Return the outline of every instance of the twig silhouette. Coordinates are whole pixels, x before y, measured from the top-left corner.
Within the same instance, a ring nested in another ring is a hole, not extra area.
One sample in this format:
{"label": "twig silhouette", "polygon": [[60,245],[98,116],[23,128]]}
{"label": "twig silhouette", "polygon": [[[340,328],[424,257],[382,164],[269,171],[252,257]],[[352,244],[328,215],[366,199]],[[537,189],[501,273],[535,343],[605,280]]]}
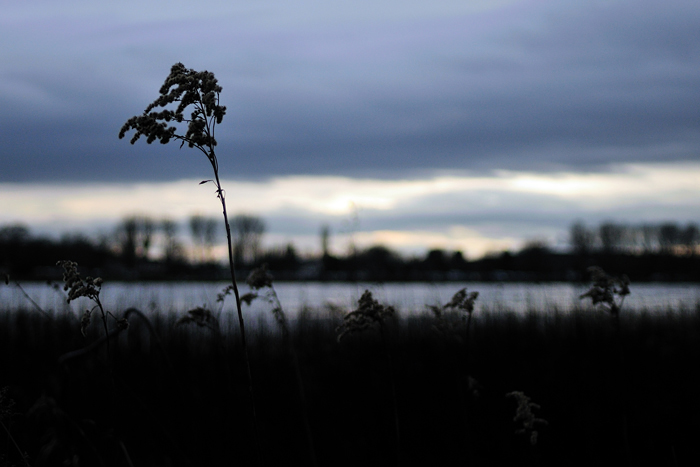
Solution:
{"label": "twig silhouette", "polygon": [[[181,141],[180,148],[185,144],[202,152],[210,163],[214,173],[214,179],[201,181],[199,185],[213,182],[216,188],[215,192],[222,205],[223,215],[227,238],[231,285],[235,296],[241,337],[247,374],[252,420],[259,456],[261,455],[259,431],[252,374],[240,298],[235,275],[231,231],[228,219],[225,196],[219,177],[219,167],[215,149],[217,143],[215,137],[215,126],[220,124],[226,112],[226,107],[219,105],[220,93],[222,89],[213,73],[206,71],[198,72],[192,69],[188,69],[181,63],[176,63],[160,89],[160,96],[146,108],[142,115],[132,117],[122,127],[118,135],[121,140],[129,130],[136,130],[130,141],[133,145],[142,135],[146,137],[149,144],[156,140],[166,145],[172,139]],[[187,130],[185,134],[177,133],[178,129],[174,126],[168,126],[172,123],[187,123]],[[189,107],[193,109],[188,119],[183,113]],[[172,103],[178,103],[175,110],[164,108]],[[153,111],[158,107],[164,107],[163,111]]]}

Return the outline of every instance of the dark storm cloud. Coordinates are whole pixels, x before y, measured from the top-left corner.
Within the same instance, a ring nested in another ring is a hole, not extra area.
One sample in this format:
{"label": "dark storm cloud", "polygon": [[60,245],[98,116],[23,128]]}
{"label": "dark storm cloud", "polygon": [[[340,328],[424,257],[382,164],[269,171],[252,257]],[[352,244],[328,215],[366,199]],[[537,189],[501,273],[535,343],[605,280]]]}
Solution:
{"label": "dark storm cloud", "polygon": [[[164,180],[209,175],[206,163],[195,152],[175,146],[149,147],[141,140],[133,147],[115,137],[121,124],[149,104],[173,62],[214,71],[224,87],[222,98],[229,111],[219,132],[221,167],[227,177],[254,178],[291,174],[332,174],[396,178],[428,175],[436,171],[489,171],[497,169],[540,171],[600,171],[615,163],[700,160],[700,9],[691,1],[651,2],[604,3],[519,2],[471,14],[393,18],[386,13],[375,21],[305,21],[302,13],[297,20],[269,22],[228,17],[194,21],[185,29],[181,18],[161,22],[117,24],[59,35],[58,48],[80,43],[80,51],[68,51],[67,65],[34,47],[24,61],[6,51],[0,60],[17,69],[4,71],[0,94],[1,181],[62,180]],[[204,52],[196,41],[198,30],[210,46]]]}

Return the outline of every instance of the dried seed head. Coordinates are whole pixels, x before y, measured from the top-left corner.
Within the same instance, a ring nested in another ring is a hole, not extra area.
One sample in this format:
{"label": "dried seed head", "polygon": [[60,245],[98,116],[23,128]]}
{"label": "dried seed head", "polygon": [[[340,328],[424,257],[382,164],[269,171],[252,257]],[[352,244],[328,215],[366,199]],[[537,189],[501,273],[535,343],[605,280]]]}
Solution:
{"label": "dried seed head", "polygon": [[207,327],[212,329],[216,327],[216,318],[212,315],[210,311],[202,307],[198,307],[188,311],[186,315],[179,319],[176,323],[176,325],[181,325],[190,323],[194,323],[198,326],[203,327]]}
{"label": "dried seed head", "polygon": [[217,302],[223,302],[225,301],[225,297],[231,294],[234,290],[233,285],[228,285],[218,294],[217,295]]}
{"label": "dried seed head", "polygon": [[604,306],[611,315],[618,315],[625,297],[631,292],[629,288],[630,282],[628,276],[623,275],[619,278],[608,275],[603,269],[597,266],[591,266],[588,270],[591,275],[592,283],[590,289],[579,297],[581,299],[590,298],[594,306],[600,304]]}
{"label": "dried seed head", "polygon": [[536,445],[538,438],[538,433],[534,425],[541,425],[545,426],[549,424],[545,419],[537,418],[532,411],[534,409],[540,410],[540,405],[530,402],[530,398],[520,391],[514,391],[506,394],[506,397],[512,397],[516,399],[518,405],[516,409],[516,414],[513,419],[514,422],[522,422],[522,428],[516,429],[515,434],[529,434],[529,439],[532,446]]}
{"label": "dried seed head", "polygon": [[128,329],[129,325],[128,321],[126,318],[116,319],[116,325],[119,330],[124,330]]}
{"label": "dried seed head", "polygon": [[253,301],[254,300],[258,298],[258,293],[254,293],[250,292],[252,293],[247,293],[243,295],[240,297],[240,301],[244,303],[249,306],[250,306]]}
{"label": "dried seed head", "polygon": [[255,269],[251,272],[246,280],[247,284],[254,290],[258,290],[265,287],[272,287],[272,275],[268,272],[267,268],[267,264],[263,264],[263,265]]}
{"label": "dried seed head", "polygon": [[370,291],[366,290],[358,301],[358,308],[345,316],[343,324],[336,329],[339,334],[337,340],[340,341],[346,334],[359,332],[382,324],[389,317],[395,315],[395,309],[390,306],[385,306],[378,303],[373,297]]}
{"label": "dried seed head", "polygon": [[58,261],[55,265],[63,267],[64,271],[63,275],[64,287],[64,291],[68,291],[68,302],[81,297],[86,297],[99,302],[99,297],[101,286],[103,282],[101,278],[97,278],[87,277],[84,281],[81,277],[77,269],[78,263],[71,261],[70,260]]}
{"label": "dried seed head", "polygon": [[470,314],[474,311],[474,306],[475,302],[478,297],[479,293],[475,292],[467,293],[467,289],[464,288],[456,292],[449,303],[445,304],[444,308],[455,308]]}
{"label": "dried seed head", "polygon": [[7,386],[0,389],[0,421],[4,420],[14,415],[14,408],[15,404],[14,400],[8,397],[9,388]]}
{"label": "dried seed head", "polygon": [[[207,71],[199,72],[187,68],[181,63],[176,63],[160,89],[160,96],[146,108],[142,115],[132,117],[120,128],[119,139],[123,138],[127,132],[133,129],[135,133],[130,142],[134,144],[142,135],[146,136],[148,144],[158,139],[162,144],[166,144],[173,138],[186,142],[189,147],[211,148],[217,144],[210,127],[215,124],[220,124],[226,112],[226,106],[219,106],[219,94],[222,90],[213,74]],[[168,125],[171,121],[188,123],[186,135],[176,134],[177,127]],[[161,112],[151,111],[158,107],[164,107],[176,102],[178,103],[176,110],[165,109]],[[191,104],[194,108],[189,119],[185,119],[184,112]]]}
{"label": "dried seed head", "polygon": [[81,333],[84,337],[87,337],[86,331],[91,321],[91,311],[86,309],[81,319],[81,325],[80,329]]}

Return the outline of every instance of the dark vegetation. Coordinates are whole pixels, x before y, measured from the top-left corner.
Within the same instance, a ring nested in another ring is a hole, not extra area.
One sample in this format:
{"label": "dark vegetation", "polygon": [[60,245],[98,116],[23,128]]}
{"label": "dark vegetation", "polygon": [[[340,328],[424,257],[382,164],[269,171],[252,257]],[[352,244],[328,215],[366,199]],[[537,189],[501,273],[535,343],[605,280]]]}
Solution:
{"label": "dark vegetation", "polygon": [[[266,263],[278,280],[447,281],[580,281],[585,279],[588,266],[597,265],[614,274],[627,273],[632,281],[700,281],[699,233],[695,223],[684,226],[673,223],[653,225],[630,226],[608,222],[591,229],[580,223],[574,223],[570,230],[570,245],[568,251],[557,251],[540,241],[531,241],[521,251],[496,253],[480,259],[469,260],[458,251],[430,250],[423,258],[404,258],[383,245],[338,256],[328,252],[328,228],[322,230],[321,242],[323,254],[316,258],[301,258],[292,244],[267,250],[260,248],[265,223],[253,216],[239,215],[231,219],[233,248],[237,274],[244,279],[252,268]],[[68,257],[106,280],[225,280],[229,271],[222,263],[215,261],[211,251],[217,242],[220,221],[193,215],[189,224],[191,244],[189,257],[177,235],[178,227],[173,221],[160,221],[138,216],[124,219],[113,235],[96,241],[80,235],[54,240],[32,236],[28,228],[18,225],[0,226],[0,271],[20,280],[44,280],[58,277],[59,268],[45,266]],[[156,246],[160,254],[154,257]]]}
{"label": "dark vegetation", "polygon": [[[343,319],[329,310],[302,313],[289,327],[306,393],[306,408],[319,466],[395,465],[393,402],[390,387],[393,381],[401,433],[401,465],[697,465],[700,461],[700,396],[700,308],[655,313],[621,310],[619,326],[602,310],[584,308],[568,314],[536,309],[526,315],[474,313],[468,342],[465,338],[466,323],[454,315],[393,318],[386,322],[386,335],[393,360],[393,379],[389,375],[383,354],[386,350],[377,328],[338,339],[336,329]],[[131,465],[172,465],[255,465],[256,453],[248,419],[250,410],[237,328],[220,329],[177,324],[173,313],[152,314],[155,335],[138,315],[129,316],[130,327],[112,341],[109,352],[104,345],[72,359],[64,355],[98,341],[105,334],[101,322],[93,321],[82,337],[79,317],[51,313],[51,318],[31,310],[0,313],[0,379],[2,420],[31,465]],[[254,375],[264,465],[312,465],[303,427],[303,415],[288,347],[279,328],[251,328],[250,355]],[[535,415],[547,420],[534,447],[526,435],[516,433],[515,400],[505,395],[520,390],[541,406]],[[24,465],[4,432],[0,434],[0,465]]]}
{"label": "dark vegetation", "polygon": [[[43,310],[27,296],[34,308],[0,311],[0,464],[46,466],[353,465],[699,465],[700,370],[700,306],[661,313],[622,310],[630,279],[609,276],[594,263],[614,274],[626,271],[633,280],[698,280],[698,226],[671,224],[635,227],[606,223],[593,231],[578,223],[571,226],[571,251],[554,253],[545,243],[532,242],[522,250],[468,262],[460,252],[430,251],[423,259],[404,259],[381,245],[340,257],[329,254],[327,227],[322,230],[322,257],[299,259],[292,245],[265,253],[259,246],[265,223],[253,216],[239,215],[228,222],[224,192],[219,182],[213,126],[222,120],[226,109],[218,105],[220,89],[212,73],[188,70],[178,62],[161,89],[160,97],[122,127],[119,137],[133,129],[132,145],[142,134],[148,142],[178,140],[202,151],[213,167],[216,187],[226,226],[231,283],[218,298],[234,291],[239,320],[223,320],[201,307],[177,315],[177,311],[104,310],[99,298],[103,277],[108,280],[221,279],[228,273],[211,254],[217,235],[214,220],[191,217],[192,247],[188,254],[178,238],[176,222],[135,216],[125,219],[112,237],[95,241],[78,235],[57,241],[32,237],[25,226],[0,227],[0,271],[6,285],[20,279],[56,279],[62,266],[69,300],[84,297],[95,303],[80,318],[66,311]],[[364,293],[356,310],[304,310],[294,322],[287,321],[263,262],[282,279],[373,280],[581,280],[590,269],[595,283],[584,296],[599,307],[571,311],[533,310],[526,314],[474,312],[475,291],[460,290],[446,306],[429,308],[430,314],[404,318]],[[240,304],[257,298],[267,300],[279,328],[257,324],[247,344]],[[254,292],[239,299],[233,265],[234,257],[238,273],[247,275]],[[184,137],[166,122],[188,123]],[[178,101],[177,110],[150,111]],[[195,109],[188,119],[182,112],[189,104]],[[76,261],[80,262],[87,277],[79,276]],[[156,240],[161,252],[150,254]]]}

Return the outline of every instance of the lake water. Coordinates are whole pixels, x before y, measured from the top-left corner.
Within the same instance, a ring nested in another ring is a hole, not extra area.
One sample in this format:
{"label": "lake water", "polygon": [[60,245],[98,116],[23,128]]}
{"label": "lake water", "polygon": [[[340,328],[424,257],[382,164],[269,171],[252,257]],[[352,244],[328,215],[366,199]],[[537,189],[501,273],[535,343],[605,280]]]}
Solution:
{"label": "lake water", "polygon": [[[364,290],[369,289],[381,303],[395,306],[403,314],[425,312],[427,305],[446,304],[461,287],[480,292],[476,309],[507,310],[522,312],[529,310],[551,310],[555,307],[564,312],[582,304],[578,297],[587,290],[585,286],[563,283],[536,284],[530,283],[399,283],[376,284],[350,283],[291,283],[279,282],[274,285],[286,314],[291,318],[304,306],[322,310],[328,305],[349,311],[354,309]],[[101,298],[106,309],[118,312],[132,306],[146,311],[175,312],[180,314],[199,305],[218,312],[220,305],[216,302],[217,294],[228,284],[224,283],[168,283],[107,283],[102,287]],[[700,302],[700,284],[648,283],[630,286],[631,294],[626,298],[623,310],[648,309],[654,311],[664,311],[670,308],[695,308]],[[43,283],[26,283],[21,285],[29,296],[45,310],[81,312],[91,304],[85,298],[66,306],[63,292],[55,290]],[[0,310],[31,308],[31,304],[16,285],[0,285]],[[271,308],[261,301],[257,301],[245,313],[258,314]],[[235,303],[231,295],[222,310],[227,314],[235,309]],[[250,291],[243,283],[240,287],[241,294]]]}

